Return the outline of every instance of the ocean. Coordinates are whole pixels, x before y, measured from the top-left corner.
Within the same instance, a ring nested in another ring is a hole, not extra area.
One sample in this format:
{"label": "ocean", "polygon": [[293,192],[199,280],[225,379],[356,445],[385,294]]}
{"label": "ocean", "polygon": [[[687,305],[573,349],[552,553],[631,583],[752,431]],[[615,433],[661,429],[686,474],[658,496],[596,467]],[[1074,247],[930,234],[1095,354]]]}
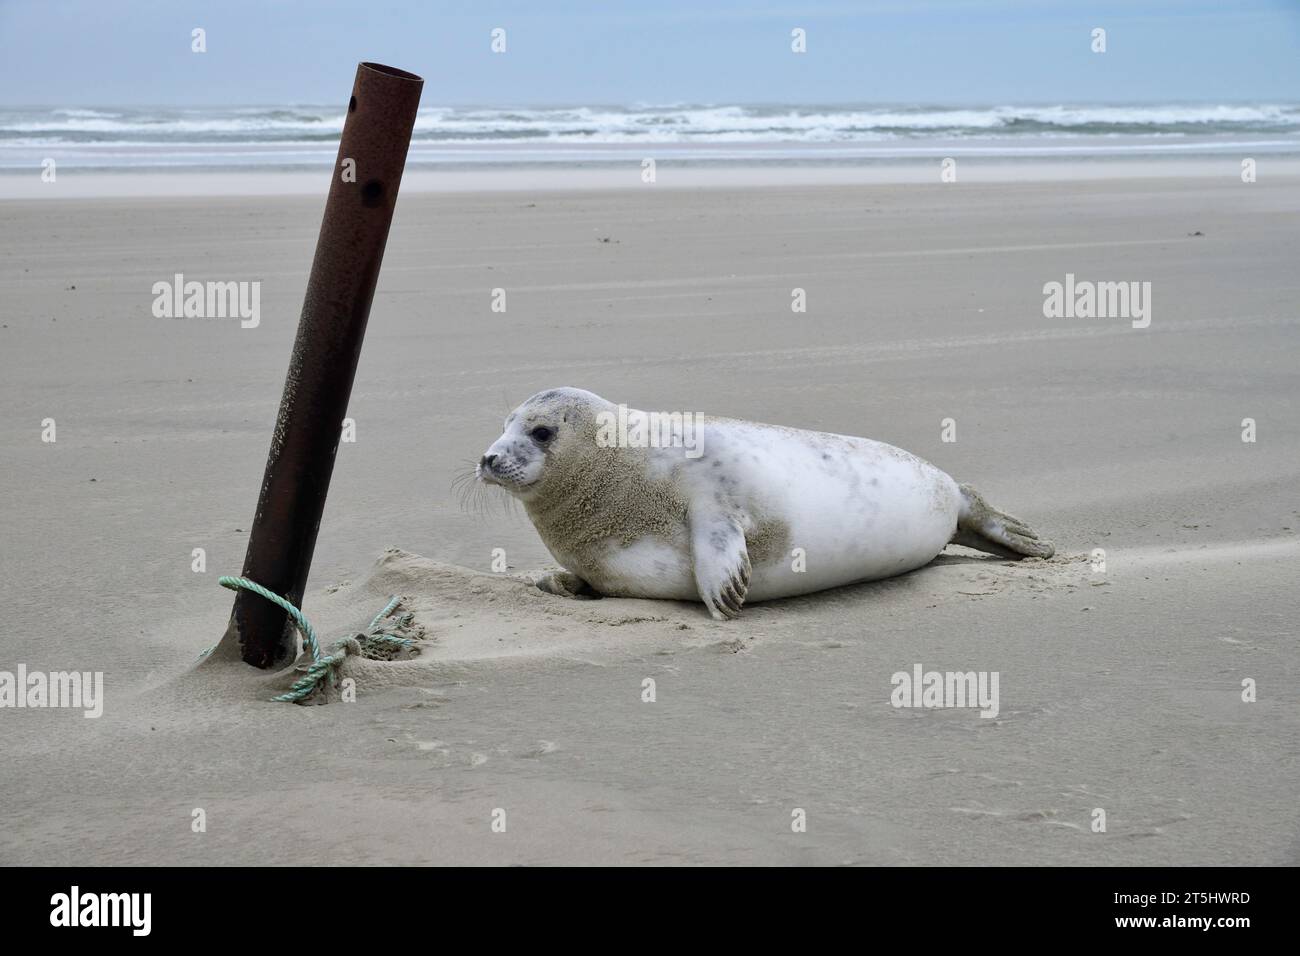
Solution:
{"label": "ocean", "polygon": [[[1202,155],[1247,149],[1254,153],[1300,153],[1300,104],[1041,105],[972,107],[860,105],[856,106],[678,105],[670,106],[502,108],[427,106],[420,111],[408,160],[410,166],[478,167],[499,164],[605,164],[651,157],[686,163],[816,162],[849,164],[918,156],[1097,157],[1135,155]],[[333,163],[345,108],[295,105],[278,107],[164,108],[0,108],[0,170],[34,169],[51,157],[63,168],[132,169],[264,167],[309,168]]]}

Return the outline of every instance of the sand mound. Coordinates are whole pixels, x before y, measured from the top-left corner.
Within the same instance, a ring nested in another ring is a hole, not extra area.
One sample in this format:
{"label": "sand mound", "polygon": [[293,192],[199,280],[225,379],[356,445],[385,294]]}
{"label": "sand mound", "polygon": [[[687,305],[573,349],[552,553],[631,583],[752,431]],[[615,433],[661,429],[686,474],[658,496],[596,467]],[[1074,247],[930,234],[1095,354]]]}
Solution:
{"label": "sand mound", "polygon": [[[727,652],[743,651],[765,637],[788,638],[790,625],[801,618],[813,634],[829,619],[924,598],[931,605],[985,598],[1009,591],[1034,594],[1048,590],[1086,588],[1101,582],[1085,555],[1062,555],[1047,561],[1006,561],[956,549],[925,568],[899,578],[842,588],[794,599],[748,606],[740,621],[713,622],[698,603],[620,599],[574,600],[543,593],[533,585],[546,571],[491,573],[440,562],[393,547],[381,556],[363,581],[338,583],[311,597],[307,612],[317,627],[327,652],[339,641],[357,634],[394,595],[401,596],[401,610],[412,615],[411,632],[419,637],[416,645],[393,660],[373,660],[351,653],[340,667],[339,676],[355,678],[358,687],[420,686],[436,680],[459,679],[477,666],[549,659],[598,664],[707,647]],[[302,657],[295,666],[258,682],[261,690],[279,694],[299,676],[308,659]],[[318,703],[335,697],[326,693]]]}
{"label": "sand mound", "polygon": [[[395,548],[387,550],[359,584],[347,581],[327,587],[322,595],[310,595],[306,612],[317,629],[325,652],[361,631],[394,594],[401,598],[401,611],[412,614],[411,631],[419,637],[415,646],[393,660],[373,660],[351,653],[339,668],[339,676],[355,678],[358,687],[416,686],[459,677],[477,665],[549,658],[599,663],[613,656],[622,659],[685,647],[709,646],[733,647],[740,637],[711,629],[712,622],[698,605],[675,602],[628,600],[571,600],[543,593],[533,583],[544,573],[491,573],[443,563]],[[297,679],[310,659],[304,656],[292,667],[256,682],[260,693],[279,694]],[[214,657],[210,666],[220,670],[235,662]],[[337,695],[327,694],[315,702],[325,702]]]}

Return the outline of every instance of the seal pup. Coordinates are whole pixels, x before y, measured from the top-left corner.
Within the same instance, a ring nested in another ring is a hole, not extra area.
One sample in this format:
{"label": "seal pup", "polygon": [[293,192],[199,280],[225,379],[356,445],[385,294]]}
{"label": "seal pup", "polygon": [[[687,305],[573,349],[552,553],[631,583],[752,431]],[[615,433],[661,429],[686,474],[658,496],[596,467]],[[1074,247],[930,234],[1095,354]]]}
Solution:
{"label": "seal pup", "polygon": [[565,570],[536,582],[543,591],[569,597],[611,596],[701,601],[718,620],[737,617],[744,603],[780,598],[901,574],[927,564],[950,542],[1006,557],[1050,557],[1055,550],[1023,522],[988,505],[973,489],[905,450],[868,439],[716,417],[644,412],[614,404],[588,391],[566,387],[540,391],[507,416],[502,434],[484,453],[474,472],[479,481],[505,489],[519,500],[550,553]]}

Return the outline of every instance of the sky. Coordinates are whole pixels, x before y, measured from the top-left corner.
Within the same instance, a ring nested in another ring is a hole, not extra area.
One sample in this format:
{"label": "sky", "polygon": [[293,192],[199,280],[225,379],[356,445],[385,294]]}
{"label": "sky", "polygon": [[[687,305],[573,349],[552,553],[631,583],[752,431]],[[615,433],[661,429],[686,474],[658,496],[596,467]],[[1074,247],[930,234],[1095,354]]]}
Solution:
{"label": "sky", "polygon": [[[425,105],[532,106],[536,105],[797,104],[878,103],[982,105],[1062,103],[1284,103],[1300,101],[1300,0],[1128,0],[1090,3],[1047,0],[905,0],[817,3],[711,0],[465,0],[0,0],[0,105],[66,106],[327,104],[347,96],[358,60],[386,63],[423,75]],[[791,53],[791,30],[806,30],[807,53]],[[1106,29],[1106,53],[1091,51],[1093,28]],[[191,52],[191,31],[205,30],[207,52]],[[491,52],[491,31],[505,29],[506,52]]]}

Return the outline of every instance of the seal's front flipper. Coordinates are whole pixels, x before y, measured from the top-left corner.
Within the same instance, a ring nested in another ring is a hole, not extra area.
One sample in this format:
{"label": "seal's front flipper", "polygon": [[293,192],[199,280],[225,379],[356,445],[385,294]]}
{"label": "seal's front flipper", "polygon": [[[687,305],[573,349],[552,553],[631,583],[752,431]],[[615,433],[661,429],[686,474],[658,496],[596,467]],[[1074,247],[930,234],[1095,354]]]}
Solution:
{"label": "seal's front flipper", "polygon": [[954,543],[1004,557],[1018,558],[1024,556],[1047,558],[1054,554],[1054,545],[1042,539],[1023,521],[993,508],[969,485],[960,485],[962,499],[956,533],[952,539]]}
{"label": "seal's front flipper", "polygon": [[751,569],[743,530],[736,518],[718,511],[691,510],[690,523],[693,575],[701,599],[715,620],[724,620],[738,616],[748,591]]}
{"label": "seal's front flipper", "polygon": [[567,571],[558,571],[546,575],[536,582],[536,586],[541,590],[547,593],[564,597],[582,599],[593,599],[601,597],[588,583],[577,575]]}

